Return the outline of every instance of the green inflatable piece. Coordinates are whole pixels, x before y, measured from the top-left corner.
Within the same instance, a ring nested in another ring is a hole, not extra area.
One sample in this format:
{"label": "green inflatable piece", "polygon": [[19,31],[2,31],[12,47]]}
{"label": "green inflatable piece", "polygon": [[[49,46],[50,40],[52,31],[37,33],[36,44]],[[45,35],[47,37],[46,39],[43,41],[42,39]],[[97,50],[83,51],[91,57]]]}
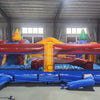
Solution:
{"label": "green inflatable piece", "polygon": [[80,40],[87,40],[87,36],[83,28],[82,31],[79,37]]}
{"label": "green inflatable piece", "polygon": [[26,63],[28,63],[30,59],[29,53],[28,55],[27,53],[27,58]]}

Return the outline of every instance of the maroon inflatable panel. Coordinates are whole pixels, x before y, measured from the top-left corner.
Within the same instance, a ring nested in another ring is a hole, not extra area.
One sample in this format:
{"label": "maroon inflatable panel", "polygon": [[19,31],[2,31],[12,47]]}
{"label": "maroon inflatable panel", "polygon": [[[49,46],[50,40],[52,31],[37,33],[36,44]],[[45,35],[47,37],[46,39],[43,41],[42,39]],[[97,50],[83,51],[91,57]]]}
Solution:
{"label": "maroon inflatable panel", "polygon": [[42,64],[43,66],[43,59],[36,59],[32,61],[31,64],[31,68],[34,69],[38,69]]}
{"label": "maroon inflatable panel", "polygon": [[[76,65],[82,67],[86,69],[93,69],[93,62],[91,62],[87,60],[77,58],[67,57],[54,57],[54,64],[67,64]],[[38,69],[42,64],[43,66],[43,59],[36,59],[35,61],[34,59],[31,63],[31,68]]]}
{"label": "maroon inflatable panel", "polygon": [[23,61],[24,55],[22,54],[18,54],[16,55],[17,61],[17,65],[23,65],[24,64]]}
{"label": "maroon inflatable panel", "polygon": [[54,50],[54,53],[100,53],[100,43],[96,44],[56,44],[53,46]]}
{"label": "maroon inflatable panel", "polygon": [[28,43],[30,44],[0,44],[0,53],[43,53],[44,51],[44,45],[42,44],[34,44]]}

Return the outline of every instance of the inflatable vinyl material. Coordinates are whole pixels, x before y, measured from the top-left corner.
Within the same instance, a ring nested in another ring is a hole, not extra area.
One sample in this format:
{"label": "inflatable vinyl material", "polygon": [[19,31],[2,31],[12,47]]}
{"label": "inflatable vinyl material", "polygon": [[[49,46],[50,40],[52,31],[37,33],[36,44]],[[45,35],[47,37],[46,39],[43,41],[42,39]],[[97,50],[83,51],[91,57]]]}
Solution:
{"label": "inflatable vinyl material", "polygon": [[93,76],[90,75],[84,79],[76,81],[70,82],[67,83],[67,87],[70,89],[74,89],[82,87],[87,87],[95,85],[95,81],[93,77]]}

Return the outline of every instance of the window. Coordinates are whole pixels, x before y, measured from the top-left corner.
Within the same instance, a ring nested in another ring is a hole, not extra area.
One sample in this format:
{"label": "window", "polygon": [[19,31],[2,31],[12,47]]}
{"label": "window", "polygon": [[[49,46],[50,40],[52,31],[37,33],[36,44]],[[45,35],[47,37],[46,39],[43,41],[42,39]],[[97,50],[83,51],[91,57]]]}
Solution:
{"label": "window", "polygon": [[66,34],[81,34],[82,29],[84,29],[84,30],[87,35],[87,28],[66,28]]}
{"label": "window", "polygon": [[22,28],[22,33],[26,34],[27,32],[27,28]]}
{"label": "window", "polygon": [[79,36],[81,33],[82,29],[84,29],[84,30],[87,35],[87,28],[69,28],[71,27],[67,28],[66,27],[66,32],[67,36],[66,37],[66,41],[67,43],[71,42],[75,42],[79,40]]}
{"label": "window", "polygon": [[71,42],[76,42],[76,38],[74,37],[67,37],[67,41],[68,43]]}
{"label": "window", "polygon": [[23,27],[22,30],[22,34],[43,34],[43,28],[41,27],[37,28],[33,27],[35,28],[30,27],[26,28],[28,27]]}
{"label": "window", "polygon": [[42,37],[34,37],[34,43],[36,43],[42,40],[44,38]]}
{"label": "window", "polygon": [[77,29],[76,28],[72,28],[72,34],[77,34],[77,30],[76,32]]}
{"label": "window", "polygon": [[32,28],[27,28],[27,33],[32,34]]}
{"label": "window", "polygon": [[39,34],[43,34],[43,28],[39,28],[38,31]]}
{"label": "window", "polygon": [[36,43],[42,40],[43,40],[43,36],[37,36],[39,37],[33,36],[23,36],[22,38],[27,40],[31,42],[29,43]]}
{"label": "window", "polygon": [[81,28],[77,28],[77,34],[80,34],[82,29]]}
{"label": "window", "polygon": [[33,34],[37,34],[38,32],[37,28],[33,28]]}
{"label": "window", "polygon": [[66,28],[67,34],[71,34],[71,28],[67,28],[67,30]]}
{"label": "window", "polygon": [[23,39],[25,39],[29,41],[31,44],[32,42],[32,37],[23,37]]}

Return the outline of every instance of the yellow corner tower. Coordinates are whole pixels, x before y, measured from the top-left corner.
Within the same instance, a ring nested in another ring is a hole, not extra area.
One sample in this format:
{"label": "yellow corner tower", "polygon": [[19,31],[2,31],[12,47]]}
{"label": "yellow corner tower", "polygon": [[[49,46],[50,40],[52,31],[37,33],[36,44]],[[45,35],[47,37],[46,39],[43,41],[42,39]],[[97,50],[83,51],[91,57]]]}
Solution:
{"label": "yellow corner tower", "polygon": [[17,28],[13,36],[13,40],[16,41],[20,41],[21,40],[21,36],[19,32],[18,28]]}

